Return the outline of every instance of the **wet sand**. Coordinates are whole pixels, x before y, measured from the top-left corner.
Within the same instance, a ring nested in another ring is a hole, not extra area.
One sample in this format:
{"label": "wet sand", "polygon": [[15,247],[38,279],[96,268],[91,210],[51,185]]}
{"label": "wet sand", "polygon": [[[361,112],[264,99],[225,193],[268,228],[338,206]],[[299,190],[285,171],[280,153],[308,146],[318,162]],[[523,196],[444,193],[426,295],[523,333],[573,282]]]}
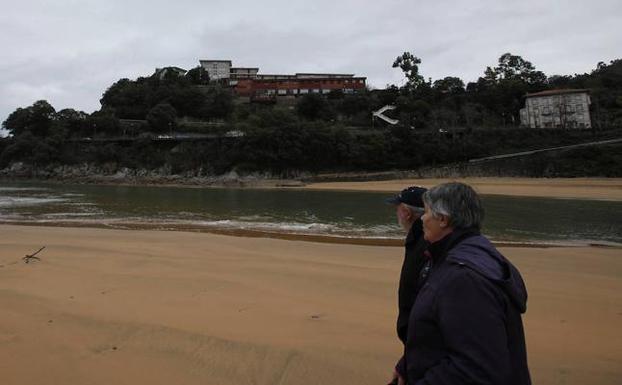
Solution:
{"label": "wet sand", "polygon": [[[329,244],[196,233],[0,225],[0,370],[3,385],[69,384],[384,384],[400,351],[394,328],[397,277],[401,262],[401,249],[397,247]],[[617,384],[622,376],[622,250],[611,248],[513,248],[500,248],[522,271],[528,286],[530,297],[525,322],[530,363],[534,384]],[[41,260],[26,264],[20,258],[43,247]]]}
{"label": "wet sand", "polygon": [[550,179],[544,178],[458,178],[456,179],[413,179],[378,181],[317,183],[309,184],[304,188],[313,189],[398,192],[405,187],[413,185],[420,185],[428,188],[447,181],[460,181],[472,185],[479,193],[493,195],[528,196],[553,198],[588,199],[622,201],[622,178],[554,178]]}

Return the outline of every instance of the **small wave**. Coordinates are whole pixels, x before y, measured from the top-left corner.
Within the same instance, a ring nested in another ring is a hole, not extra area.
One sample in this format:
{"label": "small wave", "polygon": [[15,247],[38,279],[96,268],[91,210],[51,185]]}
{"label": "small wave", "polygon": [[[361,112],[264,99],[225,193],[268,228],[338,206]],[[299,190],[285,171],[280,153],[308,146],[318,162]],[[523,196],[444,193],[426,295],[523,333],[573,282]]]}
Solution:
{"label": "small wave", "polygon": [[180,211],[169,215],[173,215],[181,217],[196,217],[200,215],[199,213],[187,211]]}
{"label": "small wave", "polygon": [[23,197],[0,197],[0,207],[24,207],[42,205],[52,203],[60,203],[68,201],[62,198],[53,197],[45,198]]}
{"label": "small wave", "polygon": [[90,217],[95,216],[100,214],[102,213],[96,212],[83,212],[81,213],[54,213],[46,214],[42,215],[42,217],[47,218],[57,218],[76,217]]}
{"label": "small wave", "polygon": [[256,222],[265,221],[273,219],[273,217],[266,215],[261,215],[256,215],[240,216],[238,219],[242,221],[249,222]]}
{"label": "small wave", "polygon": [[68,202],[64,204],[67,206],[97,206],[97,204],[89,202]]}
{"label": "small wave", "polygon": [[50,190],[46,188],[26,187],[0,187],[0,192],[13,192],[34,191],[48,191]]}
{"label": "small wave", "polygon": [[177,220],[172,219],[166,220],[155,218],[118,218],[115,223],[125,223],[138,224],[143,223],[152,225],[159,224],[166,227],[185,226],[195,226],[215,229],[238,230],[248,230],[267,231],[287,233],[321,234],[334,233],[348,233],[348,230],[331,224],[315,223],[279,222],[264,222],[246,221],[235,219],[209,220],[185,220],[181,219]]}

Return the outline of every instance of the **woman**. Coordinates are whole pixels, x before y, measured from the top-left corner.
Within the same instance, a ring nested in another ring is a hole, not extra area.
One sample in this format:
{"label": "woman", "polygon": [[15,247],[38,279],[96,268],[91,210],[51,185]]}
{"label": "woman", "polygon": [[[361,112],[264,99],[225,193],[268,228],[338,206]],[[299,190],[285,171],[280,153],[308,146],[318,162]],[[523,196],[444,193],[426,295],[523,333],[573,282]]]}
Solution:
{"label": "woman", "polygon": [[425,213],[422,218],[424,237],[430,244],[426,254],[428,259],[419,279],[421,286],[409,318],[408,334],[403,359],[396,369],[400,376],[400,383],[428,385],[439,384],[477,384],[522,385],[531,383],[527,365],[525,341],[521,316],[525,312],[527,295],[524,283],[517,269],[480,233],[483,211],[479,196],[470,186],[460,183],[447,183],[436,186],[424,194]]}

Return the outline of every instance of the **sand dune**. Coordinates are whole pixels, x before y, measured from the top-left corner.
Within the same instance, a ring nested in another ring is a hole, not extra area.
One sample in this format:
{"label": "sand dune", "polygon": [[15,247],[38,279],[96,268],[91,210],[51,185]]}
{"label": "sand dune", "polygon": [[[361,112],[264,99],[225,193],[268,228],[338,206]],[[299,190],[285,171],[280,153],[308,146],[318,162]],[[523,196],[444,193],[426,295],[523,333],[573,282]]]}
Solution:
{"label": "sand dune", "polygon": [[[384,384],[400,351],[394,331],[397,280],[401,259],[401,248],[329,244],[178,232],[130,231],[2,225],[0,229],[0,370],[3,385],[61,384]],[[535,384],[617,384],[622,376],[622,333],[618,327],[622,318],[622,253],[620,249],[595,248],[502,248],[503,252],[521,268],[530,291],[529,308],[525,320],[530,363]],[[19,258],[45,245],[40,262],[25,264]]]}

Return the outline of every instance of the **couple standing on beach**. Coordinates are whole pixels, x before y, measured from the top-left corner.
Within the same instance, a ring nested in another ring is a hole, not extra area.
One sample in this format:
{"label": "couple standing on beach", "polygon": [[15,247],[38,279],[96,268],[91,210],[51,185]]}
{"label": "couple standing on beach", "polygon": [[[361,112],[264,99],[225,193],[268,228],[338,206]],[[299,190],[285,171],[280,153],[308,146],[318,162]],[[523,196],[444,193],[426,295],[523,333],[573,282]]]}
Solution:
{"label": "couple standing on beach", "polygon": [[387,201],[395,206],[399,224],[408,232],[405,242],[405,255],[399,283],[397,333],[404,346],[404,353],[395,367],[391,384],[407,385],[467,384],[527,385],[531,383],[527,364],[525,340],[521,315],[526,309],[527,292],[520,273],[480,232],[483,215],[483,209],[479,196],[471,187],[465,184],[453,182],[439,185],[428,190],[422,187],[409,187]]}

